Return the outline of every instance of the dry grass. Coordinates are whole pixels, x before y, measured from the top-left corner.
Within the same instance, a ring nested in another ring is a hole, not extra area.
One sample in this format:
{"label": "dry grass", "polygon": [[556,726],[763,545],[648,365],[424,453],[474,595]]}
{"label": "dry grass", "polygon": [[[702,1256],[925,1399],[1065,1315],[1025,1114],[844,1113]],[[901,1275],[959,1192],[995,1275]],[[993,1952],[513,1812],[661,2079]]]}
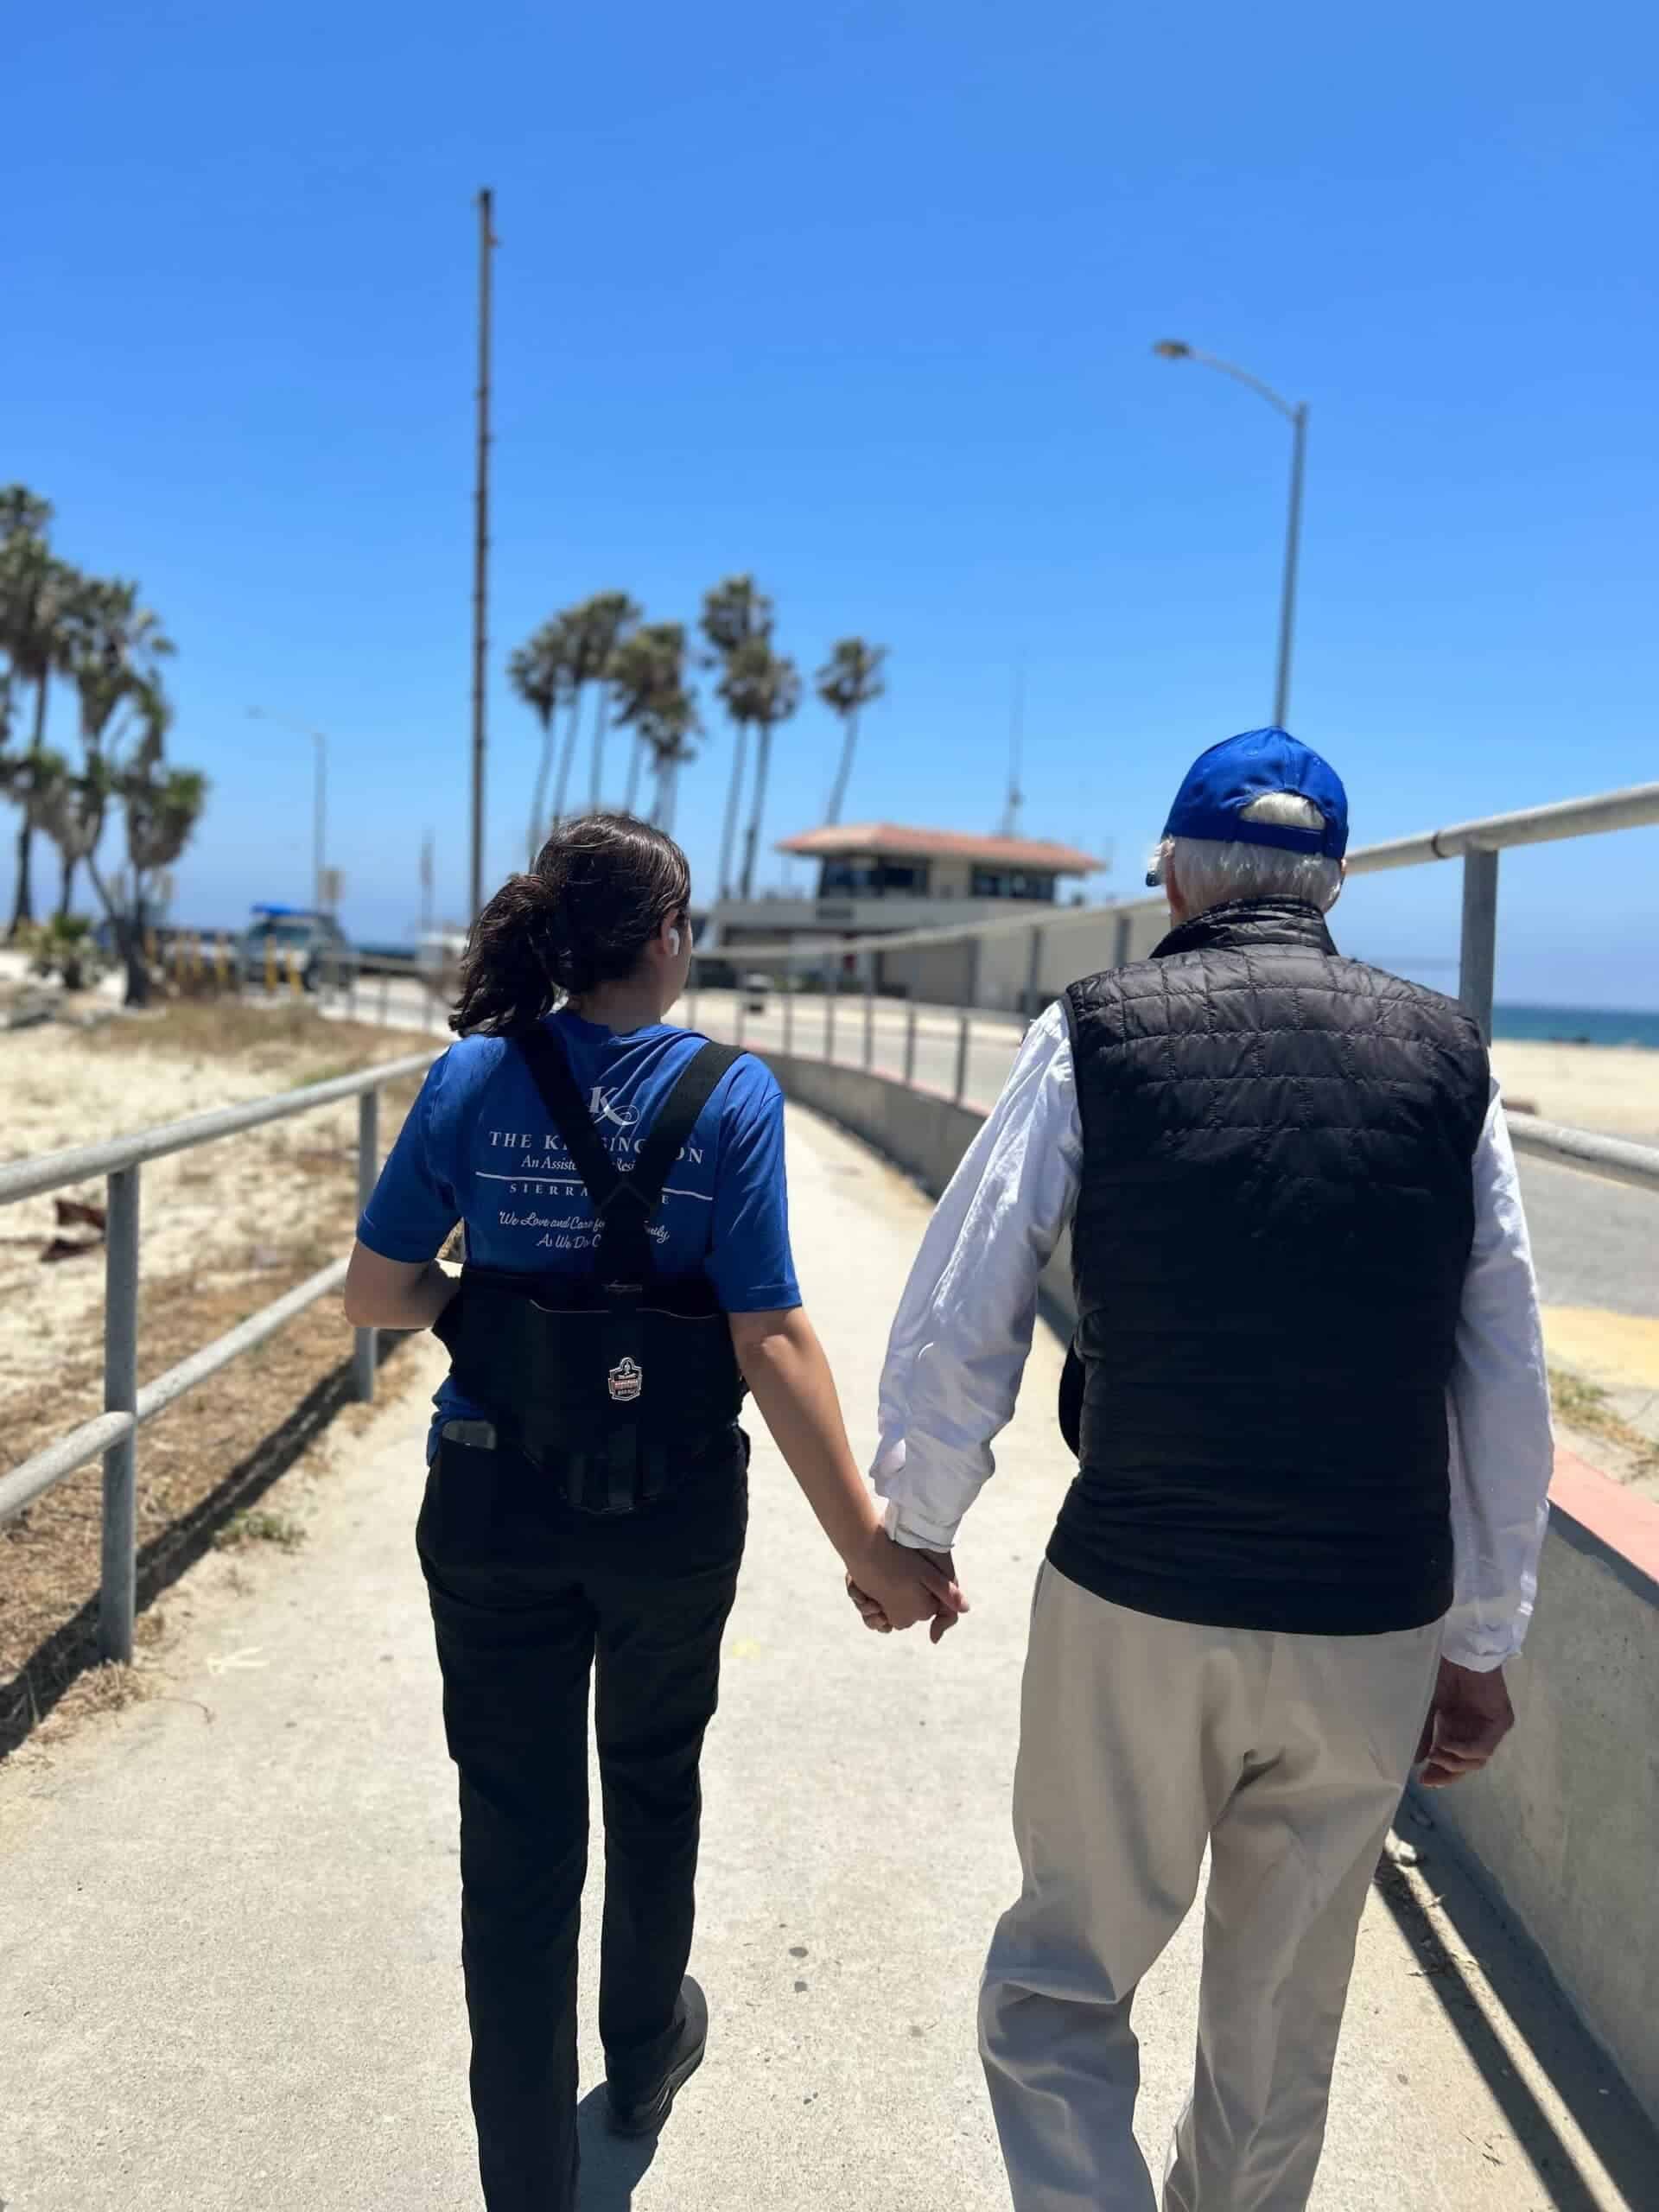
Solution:
{"label": "dry grass", "polygon": [[[138,1373],[145,1382],[253,1313],[348,1248],[356,1210],[354,1118],[334,1109],[223,1141],[145,1171]],[[258,1505],[270,1484],[348,1402],[349,1332],[332,1297],[194,1391],[141,1431],[137,1445],[140,1605],[147,1605],[222,1535],[232,1545],[290,1545],[304,1534],[291,1516]],[[188,1070],[191,1112],[223,1071],[226,1098],[276,1090],[409,1052],[418,1040],[405,1034],[321,1020],[307,1007],[268,1013],[226,1003],[171,1006],[161,1017],[54,1039],[50,1079],[72,1090],[86,1118],[119,1119],[128,1059],[143,1058],[146,1102],[167,1096],[161,1063]],[[0,1530],[0,1757],[16,1746],[79,1679],[69,1711],[115,1696],[107,1668],[94,1670],[102,1472],[96,1463],[78,1471]],[[32,1249],[6,1254],[6,1297],[0,1307],[0,1468],[16,1464],[102,1406],[101,1256],[96,1252],[46,1268]],[[393,1135],[416,1087],[406,1080],[384,1093],[383,1134]]]}

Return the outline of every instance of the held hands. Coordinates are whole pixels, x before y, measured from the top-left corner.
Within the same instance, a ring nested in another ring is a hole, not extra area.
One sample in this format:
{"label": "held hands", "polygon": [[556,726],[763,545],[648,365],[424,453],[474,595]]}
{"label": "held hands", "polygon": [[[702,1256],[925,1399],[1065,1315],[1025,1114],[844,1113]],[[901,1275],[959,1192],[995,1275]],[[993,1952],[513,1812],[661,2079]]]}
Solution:
{"label": "held hands", "polygon": [[1487,1672],[1472,1671],[1443,1659],[1417,1754],[1421,1784],[1430,1789],[1448,1786],[1485,1765],[1513,1726],[1515,1716],[1501,1668]]}
{"label": "held hands", "polygon": [[906,1629],[925,1619],[930,1622],[930,1639],[935,1645],[970,1607],[957,1582],[952,1554],[896,1545],[881,1529],[872,1534],[863,1556],[846,1577],[847,1593],[868,1629],[882,1634]]}

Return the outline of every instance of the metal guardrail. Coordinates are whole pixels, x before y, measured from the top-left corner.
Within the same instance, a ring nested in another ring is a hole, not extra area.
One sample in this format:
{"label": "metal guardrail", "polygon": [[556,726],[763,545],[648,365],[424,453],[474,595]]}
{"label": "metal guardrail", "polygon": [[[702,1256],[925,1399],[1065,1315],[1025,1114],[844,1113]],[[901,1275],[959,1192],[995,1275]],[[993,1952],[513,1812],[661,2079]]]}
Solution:
{"label": "metal guardrail", "polygon": [[[76,1185],[101,1174],[106,1181],[104,1411],[0,1477],[0,1523],[6,1522],[79,1466],[101,1454],[104,1465],[99,1643],[106,1659],[131,1660],[137,1595],[137,1431],[144,1422],[276,1332],[344,1281],[346,1260],[334,1262],[139,1389],[137,1369],[139,1282],[140,1177],[144,1163],[355,1097],[359,1103],[357,1181],[359,1204],[366,1203],[379,1167],[378,1092],[387,1082],[425,1071],[436,1052],[422,1052],[294,1090],[153,1127],[130,1136],[0,1166],[0,1205]],[[361,1402],[373,1399],[378,1331],[359,1327],[353,1341],[353,1391]]]}
{"label": "metal guardrail", "polygon": [[[1491,1040],[1497,909],[1498,855],[1504,849],[1659,823],[1659,781],[1484,818],[1357,849],[1348,856],[1348,871],[1355,875],[1459,858],[1465,862],[1459,997]],[[762,960],[781,961],[791,978],[798,966],[822,967],[826,957],[925,950],[931,947],[1029,938],[1032,998],[1046,928],[1112,927],[1116,964],[1126,958],[1134,918],[1162,910],[1163,899],[1155,897],[1096,908],[1044,908],[1040,912],[985,923],[848,938],[833,935],[717,948],[701,957],[741,971]]]}
{"label": "metal guardrail", "polygon": [[1659,1148],[1569,1127],[1527,1113],[1511,1111],[1505,1116],[1516,1151],[1595,1175],[1603,1179],[1659,1196]]}

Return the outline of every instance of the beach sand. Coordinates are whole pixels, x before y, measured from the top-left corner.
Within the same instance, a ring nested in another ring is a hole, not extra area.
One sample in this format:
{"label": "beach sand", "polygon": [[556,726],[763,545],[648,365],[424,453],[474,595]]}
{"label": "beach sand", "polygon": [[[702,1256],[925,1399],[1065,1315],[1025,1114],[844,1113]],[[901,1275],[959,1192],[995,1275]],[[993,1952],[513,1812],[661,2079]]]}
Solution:
{"label": "beach sand", "polygon": [[1659,1052],[1634,1046],[1604,1046],[1499,1039],[1492,1047],[1493,1065],[1510,1105],[1570,1126],[1659,1145]]}

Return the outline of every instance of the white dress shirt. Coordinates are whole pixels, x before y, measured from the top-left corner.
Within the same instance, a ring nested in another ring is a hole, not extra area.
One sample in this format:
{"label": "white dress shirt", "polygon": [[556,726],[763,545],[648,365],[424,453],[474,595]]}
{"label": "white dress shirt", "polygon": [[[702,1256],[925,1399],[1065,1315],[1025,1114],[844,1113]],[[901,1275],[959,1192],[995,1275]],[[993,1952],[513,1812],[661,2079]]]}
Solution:
{"label": "white dress shirt", "polygon": [[[914,1548],[949,1549],[968,1508],[995,1467],[991,1442],[1012,1415],[1034,1330],[1039,1279],[1076,1208],[1084,1142],[1065,1007],[1057,1003],[1031,1027],[999,1102],[972,1144],[931,1218],[893,1327],[880,1390],[880,1445],[872,1474],[895,1539]],[[1456,1597],[1446,1628],[1445,1656],[1466,1668],[1488,1671],[1519,1649],[1532,1611],[1553,1463],[1548,1386],[1534,1272],[1512,1151],[1496,1082],[1472,1166],[1476,1221],[1448,1391]]]}

